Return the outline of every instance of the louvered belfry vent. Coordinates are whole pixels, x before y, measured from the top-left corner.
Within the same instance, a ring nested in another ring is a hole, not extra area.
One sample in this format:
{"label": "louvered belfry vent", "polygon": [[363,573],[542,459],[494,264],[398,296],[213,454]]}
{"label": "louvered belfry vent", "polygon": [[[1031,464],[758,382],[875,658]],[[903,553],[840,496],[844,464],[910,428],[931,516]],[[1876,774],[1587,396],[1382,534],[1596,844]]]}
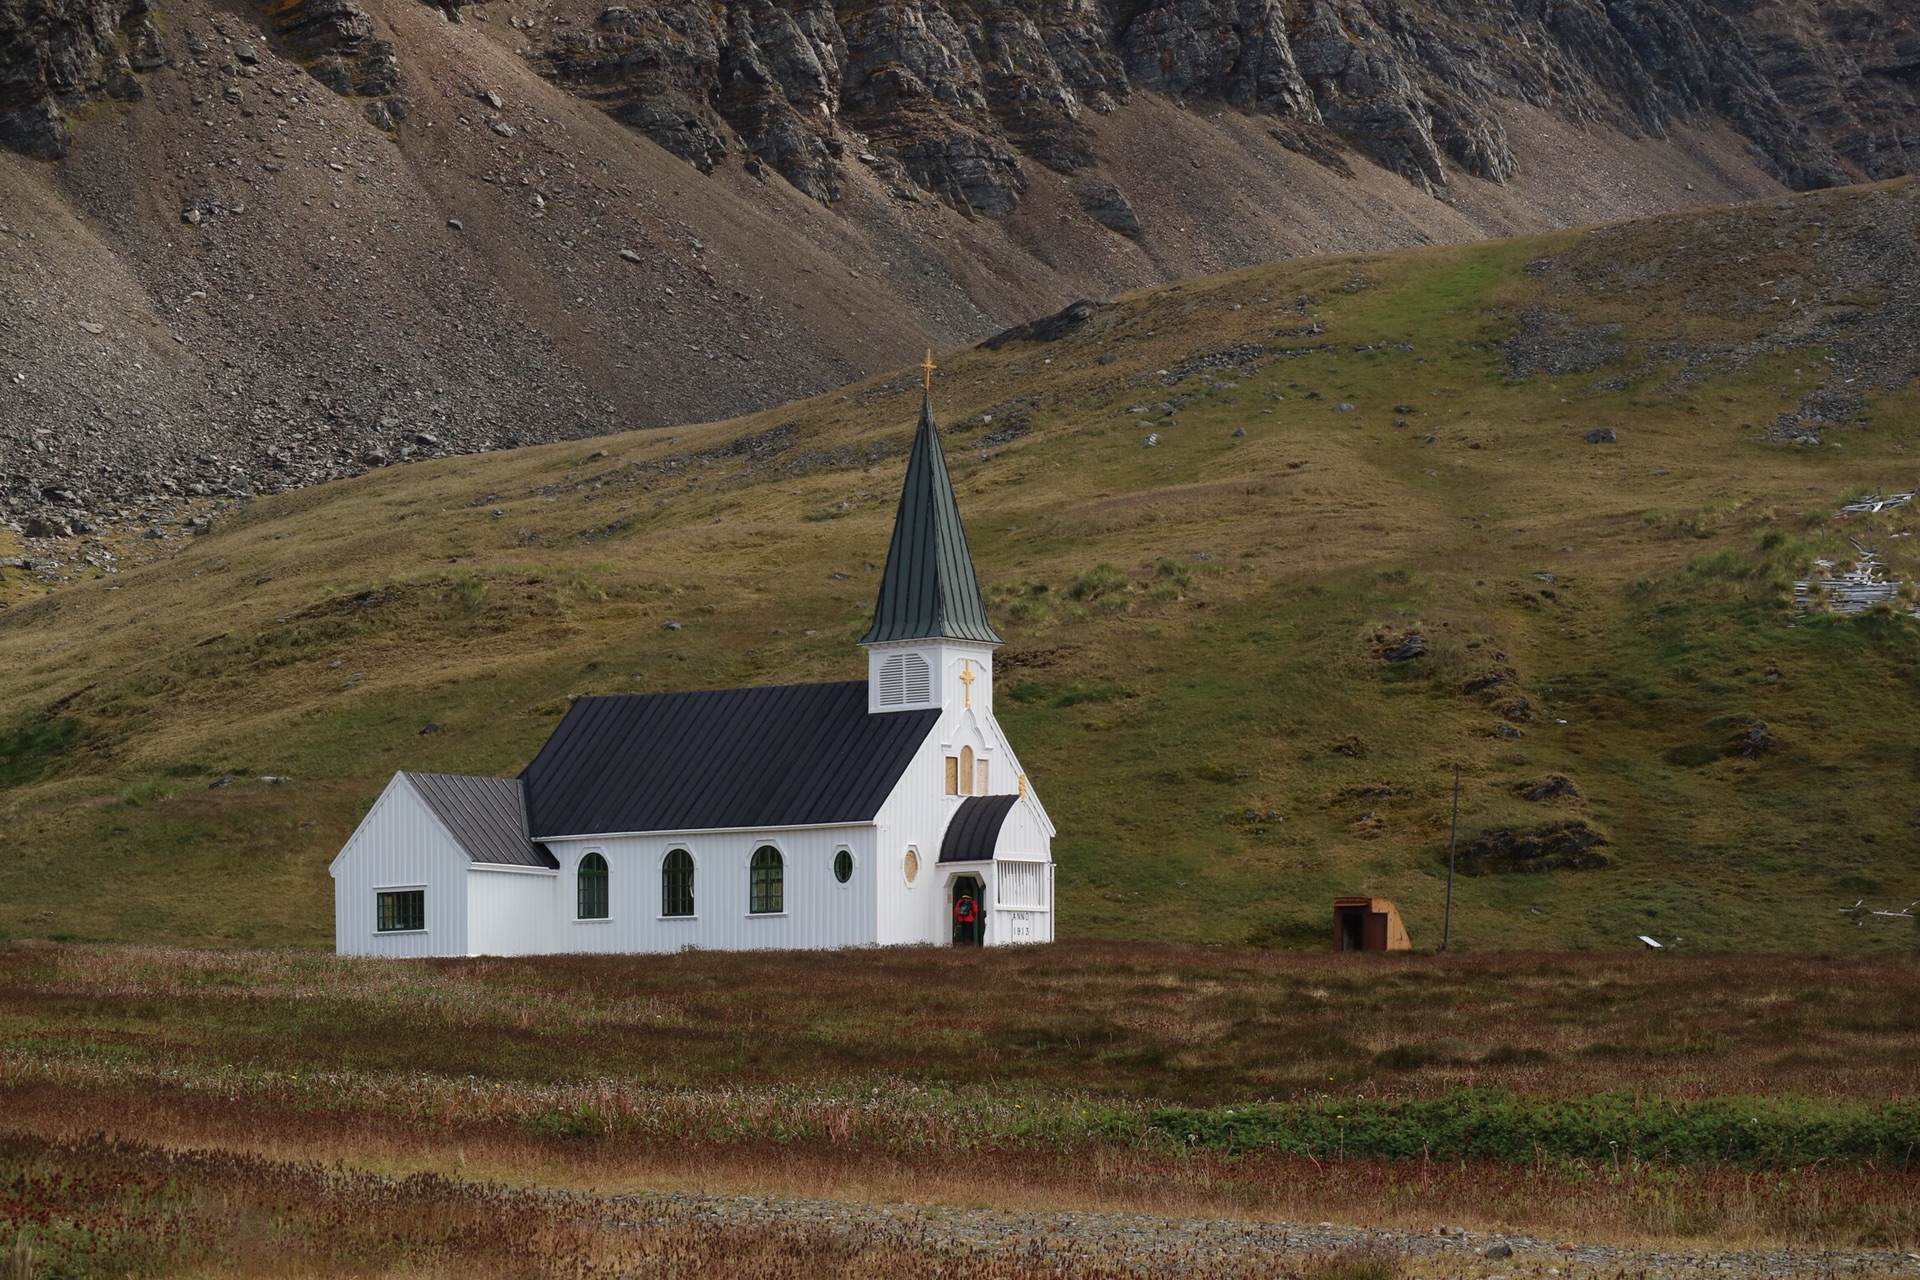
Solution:
{"label": "louvered belfry vent", "polygon": [[931,669],[924,657],[917,653],[904,653],[891,656],[882,665],[879,676],[879,701],[882,706],[901,706],[923,704],[932,701],[932,686]]}
{"label": "louvered belfry vent", "polygon": [[905,700],[909,703],[924,703],[932,700],[931,670],[924,658],[917,654],[906,654],[905,659]]}
{"label": "louvered belfry vent", "polygon": [[882,705],[895,706],[905,704],[904,683],[904,655],[899,655],[889,660],[883,665],[880,677],[880,701]]}
{"label": "louvered belfry vent", "polygon": [[931,639],[946,639],[997,645],[1003,641],[990,625],[972,563],[928,398],[924,402],[914,437],[872,625],[860,642],[864,644]]}

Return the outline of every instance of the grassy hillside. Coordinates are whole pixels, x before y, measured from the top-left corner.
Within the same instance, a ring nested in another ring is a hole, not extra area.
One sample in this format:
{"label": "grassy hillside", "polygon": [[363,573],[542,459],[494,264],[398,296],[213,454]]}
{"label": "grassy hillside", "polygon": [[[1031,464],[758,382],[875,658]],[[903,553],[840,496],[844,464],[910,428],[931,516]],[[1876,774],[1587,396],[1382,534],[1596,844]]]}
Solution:
{"label": "grassy hillside", "polygon": [[[1125,296],[1066,339],[947,354],[935,395],[977,563],[1007,643],[998,669],[1002,716],[1056,821],[1062,934],[1320,946],[1332,894],[1371,891],[1397,900],[1420,947],[1438,941],[1451,769],[1462,768],[1461,835],[1478,873],[1456,887],[1458,945],[1621,947],[1643,932],[1690,947],[1914,948],[1913,922],[1841,914],[1856,899],[1896,909],[1916,897],[1916,623],[1887,611],[1857,618],[1795,615],[1788,583],[1861,538],[1909,577],[1920,568],[1905,510],[1838,519],[1847,497],[1911,487],[1917,187],[1907,183],[1502,243],[1284,263]],[[330,939],[328,860],[394,768],[514,772],[551,729],[570,695],[854,677],[919,394],[903,375],[733,422],[396,467],[221,514],[210,534],[129,545],[172,557],[48,596],[8,570],[0,645],[0,931],[19,936],[322,944]],[[1517,857],[1500,832],[1543,832],[1544,858]]]}

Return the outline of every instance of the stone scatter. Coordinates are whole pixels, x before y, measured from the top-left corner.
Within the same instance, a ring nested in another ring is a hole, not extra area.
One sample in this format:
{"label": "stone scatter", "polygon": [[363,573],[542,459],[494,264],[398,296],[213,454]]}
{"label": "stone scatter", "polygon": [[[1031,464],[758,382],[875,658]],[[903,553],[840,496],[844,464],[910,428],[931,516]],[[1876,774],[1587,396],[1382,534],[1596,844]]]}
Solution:
{"label": "stone scatter", "polygon": [[1097,1211],[1029,1211],[723,1195],[671,1194],[593,1198],[554,1193],[615,1220],[638,1224],[692,1219],[725,1227],[778,1227],[846,1236],[900,1233],[953,1253],[1009,1254],[1061,1264],[1104,1265],[1123,1275],[1174,1275],[1204,1265],[1208,1274],[1290,1275],[1303,1259],[1332,1256],[1399,1258],[1405,1276],[1484,1276],[1487,1262],[1499,1262],[1504,1276],[1538,1278],[1693,1280],[1738,1276],[1746,1280],[1796,1280],[1839,1275],[1866,1277],[1920,1276],[1920,1260],[1895,1250],[1759,1250],[1703,1254],[1616,1247],[1467,1230],[1438,1223],[1426,1231],[1386,1230],[1362,1226],[1161,1216]]}

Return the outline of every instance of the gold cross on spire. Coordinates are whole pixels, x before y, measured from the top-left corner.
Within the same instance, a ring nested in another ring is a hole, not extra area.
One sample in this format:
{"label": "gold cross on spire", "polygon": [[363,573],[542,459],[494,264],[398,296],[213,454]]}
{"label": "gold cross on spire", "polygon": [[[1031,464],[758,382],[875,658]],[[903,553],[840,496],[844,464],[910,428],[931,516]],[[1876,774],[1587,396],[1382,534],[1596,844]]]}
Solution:
{"label": "gold cross on spire", "polygon": [[932,375],[937,367],[931,359],[931,350],[929,347],[921,367],[924,373],[924,389],[930,394]]}
{"label": "gold cross on spire", "polygon": [[977,677],[972,673],[970,660],[963,660],[963,671],[958,678],[963,683],[965,701],[964,706],[971,707],[971,686]]}

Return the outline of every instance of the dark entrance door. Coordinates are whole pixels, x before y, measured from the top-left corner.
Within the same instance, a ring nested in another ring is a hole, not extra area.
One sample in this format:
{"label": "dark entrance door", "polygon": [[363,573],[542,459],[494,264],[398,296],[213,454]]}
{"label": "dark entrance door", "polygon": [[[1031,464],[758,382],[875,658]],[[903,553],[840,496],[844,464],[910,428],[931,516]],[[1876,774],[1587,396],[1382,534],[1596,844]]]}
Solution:
{"label": "dark entrance door", "polygon": [[1365,936],[1367,911],[1362,907],[1336,907],[1336,924],[1337,949],[1343,951],[1357,951],[1367,949]]}
{"label": "dark entrance door", "polygon": [[952,942],[956,946],[980,946],[984,940],[984,886],[979,878],[972,876],[960,876],[953,883],[951,897],[951,913],[953,924]]}

